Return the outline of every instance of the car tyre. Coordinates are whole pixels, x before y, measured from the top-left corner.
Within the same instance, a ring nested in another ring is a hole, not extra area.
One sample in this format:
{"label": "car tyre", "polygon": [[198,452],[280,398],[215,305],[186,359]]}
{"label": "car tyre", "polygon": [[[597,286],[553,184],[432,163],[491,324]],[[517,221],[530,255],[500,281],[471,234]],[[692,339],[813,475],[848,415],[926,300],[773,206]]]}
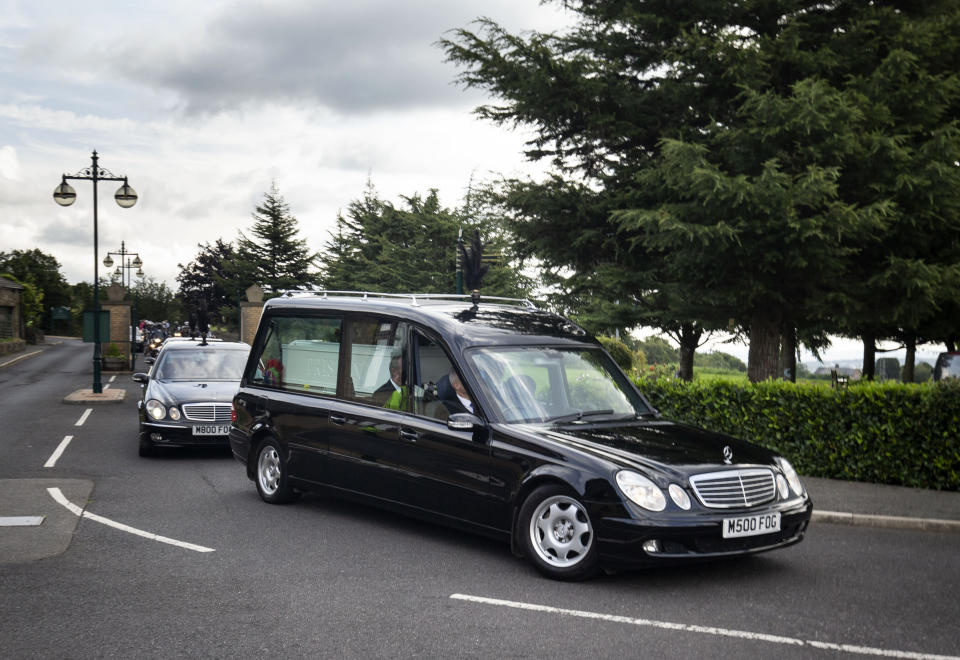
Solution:
{"label": "car tyre", "polygon": [[585,506],[577,498],[570,489],[558,484],[549,484],[536,489],[526,498],[519,512],[517,532],[525,555],[541,573],[550,578],[564,580],[582,580],[595,574],[598,569],[598,553],[594,530]]}
{"label": "car tyre", "polygon": [[256,454],[255,472],[254,476],[257,489],[260,496],[265,502],[273,504],[281,504],[291,502],[299,497],[299,493],[290,486],[286,469],[286,458],[276,438],[268,437],[259,445]]}
{"label": "car tyre", "polygon": [[151,457],[154,453],[154,446],[149,438],[149,434],[145,432],[139,433],[138,451],[139,457]]}

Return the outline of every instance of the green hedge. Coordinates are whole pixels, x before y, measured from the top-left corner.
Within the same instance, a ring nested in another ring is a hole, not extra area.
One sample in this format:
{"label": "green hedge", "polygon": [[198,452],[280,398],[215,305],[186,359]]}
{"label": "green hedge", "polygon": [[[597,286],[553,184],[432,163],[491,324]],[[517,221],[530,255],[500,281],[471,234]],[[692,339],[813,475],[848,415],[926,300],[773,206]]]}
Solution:
{"label": "green hedge", "polygon": [[686,383],[682,381],[663,378],[656,380],[639,379],[637,386],[664,416],[735,436],[781,452],[802,475],[947,490],[960,490],[960,384],[953,382],[935,385],[855,384],[840,390],[774,381],[745,385],[721,381]]}

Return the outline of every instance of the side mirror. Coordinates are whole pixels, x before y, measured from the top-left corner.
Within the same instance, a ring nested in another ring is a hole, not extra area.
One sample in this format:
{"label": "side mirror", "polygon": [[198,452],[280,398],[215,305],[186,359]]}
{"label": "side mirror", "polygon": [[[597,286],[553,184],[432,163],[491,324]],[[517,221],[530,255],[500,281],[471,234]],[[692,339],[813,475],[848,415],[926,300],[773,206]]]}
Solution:
{"label": "side mirror", "polygon": [[149,381],[149,376],[144,373],[134,373],[131,378],[134,381],[141,384],[147,384]]}
{"label": "side mirror", "polygon": [[447,418],[447,426],[450,430],[457,431],[472,431],[474,436],[475,441],[482,442],[486,437],[485,431],[487,427],[484,421],[475,415],[468,413],[454,413]]}
{"label": "side mirror", "polygon": [[145,363],[149,365],[153,365],[155,362],[155,358],[150,356],[146,357],[145,358]]}

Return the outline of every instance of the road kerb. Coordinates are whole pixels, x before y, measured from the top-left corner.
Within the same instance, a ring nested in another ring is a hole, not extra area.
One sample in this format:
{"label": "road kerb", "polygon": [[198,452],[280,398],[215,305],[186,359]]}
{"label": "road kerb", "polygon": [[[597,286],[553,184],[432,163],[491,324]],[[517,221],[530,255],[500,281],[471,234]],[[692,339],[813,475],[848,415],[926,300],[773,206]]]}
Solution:
{"label": "road kerb", "polygon": [[937,519],[852,513],[814,510],[812,517],[812,522],[820,522],[894,529],[921,531],[952,532],[960,533],[960,520]]}
{"label": "road kerb", "polygon": [[6,367],[26,358],[39,354],[43,351],[38,350],[32,352],[20,355],[12,359],[0,363],[0,368]]}

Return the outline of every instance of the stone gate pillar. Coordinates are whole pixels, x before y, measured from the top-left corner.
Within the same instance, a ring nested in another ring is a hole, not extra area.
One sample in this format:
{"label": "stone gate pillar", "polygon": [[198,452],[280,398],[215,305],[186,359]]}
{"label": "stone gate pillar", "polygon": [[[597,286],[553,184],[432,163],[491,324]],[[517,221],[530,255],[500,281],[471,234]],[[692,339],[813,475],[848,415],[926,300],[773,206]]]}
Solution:
{"label": "stone gate pillar", "polygon": [[123,363],[121,369],[127,369],[131,363],[131,350],[132,344],[130,335],[132,302],[123,298],[127,290],[119,284],[115,283],[106,288],[107,301],[101,302],[101,309],[109,312],[109,341],[101,343],[101,352],[104,358],[104,365],[108,370],[117,368],[115,363],[111,368],[110,352],[109,347],[111,343],[121,348]]}
{"label": "stone gate pillar", "polygon": [[245,291],[247,301],[240,301],[240,341],[244,342],[252,346],[257,330],[264,305],[263,298],[264,292],[259,286],[254,284]]}

